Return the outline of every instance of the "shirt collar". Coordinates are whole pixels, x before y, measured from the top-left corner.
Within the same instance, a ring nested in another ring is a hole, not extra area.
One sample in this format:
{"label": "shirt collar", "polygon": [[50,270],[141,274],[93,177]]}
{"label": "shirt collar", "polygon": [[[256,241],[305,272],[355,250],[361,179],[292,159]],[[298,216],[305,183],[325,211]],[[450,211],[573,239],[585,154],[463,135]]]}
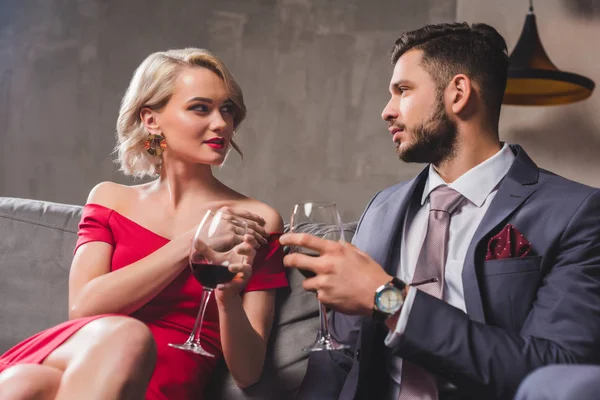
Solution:
{"label": "shirt collar", "polygon": [[[510,168],[515,158],[515,156],[507,143],[504,143],[503,147],[498,152],[488,159],[469,170],[448,186],[458,192],[478,207],[481,207],[489,195],[506,174]],[[428,176],[423,192],[421,203],[423,205],[432,191],[438,187],[446,184],[434,168],[430,164]]]}

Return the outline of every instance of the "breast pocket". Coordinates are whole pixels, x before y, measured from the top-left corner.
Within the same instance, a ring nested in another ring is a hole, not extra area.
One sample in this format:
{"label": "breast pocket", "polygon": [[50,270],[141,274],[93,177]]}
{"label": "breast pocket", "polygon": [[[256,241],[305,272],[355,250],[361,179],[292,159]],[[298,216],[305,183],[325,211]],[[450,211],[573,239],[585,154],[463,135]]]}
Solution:
{"label": "breast pocket", "polygon": [[482,294],[487,310],[486,320],[491,324],[514,331],[519,331],[530,311],[541,281],[541,256],[495,260],[484,262],[481,274]]}

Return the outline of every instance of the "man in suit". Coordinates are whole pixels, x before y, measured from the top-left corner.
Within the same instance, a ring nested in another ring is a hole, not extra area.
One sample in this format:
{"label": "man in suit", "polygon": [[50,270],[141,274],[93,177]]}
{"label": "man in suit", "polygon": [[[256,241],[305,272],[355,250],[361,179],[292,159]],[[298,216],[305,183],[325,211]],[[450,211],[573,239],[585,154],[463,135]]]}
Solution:
{"label": "man in suit", "polygon": [[304,289],[317,292],[319,300],[335,311],[329,322],[333,337],[352,346],[350,351],[312,353],[300,394],[301,399],[512,399],[521,380],[534,369],[549,364],[597,363],[600,359],[600,191],[562,178],[537,167],[520,146],[501,143],[497,127],[509,64],[505,41],[490,25],[453,23],[427,26],[401,35],[392,52],[394,68],[389,89],[392,97],[382,112],[401,160],[430,164],[414,179],[383,190],[372,199],[361,218],[352,245],[328,241],[304,234],[282,235],[281,244],[308,247],[321,253],[317,258],[294,253],[285,257],[285,266],[312,270],[317,276],[303,281]]}

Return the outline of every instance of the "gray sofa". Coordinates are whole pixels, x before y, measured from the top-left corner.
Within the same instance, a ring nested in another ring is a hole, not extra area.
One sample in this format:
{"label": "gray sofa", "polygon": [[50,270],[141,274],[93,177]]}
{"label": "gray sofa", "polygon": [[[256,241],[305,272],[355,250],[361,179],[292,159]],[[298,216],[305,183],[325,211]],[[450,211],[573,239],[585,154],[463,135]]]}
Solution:
{"label": "gray sofa", "polygon": [[[0,197],[0,354],[26,337],[66,320],[67,316],[68,276],[82,207],[32,200]],[[264,373],[259,383],[243,391],[236,387],[223,364],[220,367],[211,383],[206,399],[273,399],[292,398],[304,375],[307,356],[300,349],[313,342],[318,326],[318,311],[315,296],[304,291],[301,286],[303,277],[295,270],[289,270],[288,275],[291,289],[278,291],[276,315]],[[345,225],[346,240],[350,240],[356,228],[356,222]],[[318,235],[314,227],[306,227]]]}

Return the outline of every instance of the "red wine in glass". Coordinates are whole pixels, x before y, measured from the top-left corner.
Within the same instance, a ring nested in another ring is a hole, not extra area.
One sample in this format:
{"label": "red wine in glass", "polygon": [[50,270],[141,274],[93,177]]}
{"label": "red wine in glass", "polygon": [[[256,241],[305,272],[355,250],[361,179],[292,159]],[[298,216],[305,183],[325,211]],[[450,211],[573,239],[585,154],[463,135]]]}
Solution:
{"label": "red wine in glass", "polygon": [[[318,257],[319,253],[310,249],[305,248],[301,247],[294,246],[290,249],[292,253],[293,252],[301,253],[302,254],[313,257]],[[313,272],[309,270],[301,268],[297,268],[298,271],[306,278],[312,278],[316,276],[317,275]]]}
{"label": "red wine in glass", "polygon": [[305,269],[299,268],[297,268],[300,273],[306,278],[312,278],[316,276],[317,275],[313,272]]}
{"label": "red wine in glass", "polygon": [[234,278],[236,274],[229,271],[227,267],[222,265],[203,263],[191,263],[191,269],[194,277],[201,285],[207,288],[215,289],[218,284],[230,282]]}

